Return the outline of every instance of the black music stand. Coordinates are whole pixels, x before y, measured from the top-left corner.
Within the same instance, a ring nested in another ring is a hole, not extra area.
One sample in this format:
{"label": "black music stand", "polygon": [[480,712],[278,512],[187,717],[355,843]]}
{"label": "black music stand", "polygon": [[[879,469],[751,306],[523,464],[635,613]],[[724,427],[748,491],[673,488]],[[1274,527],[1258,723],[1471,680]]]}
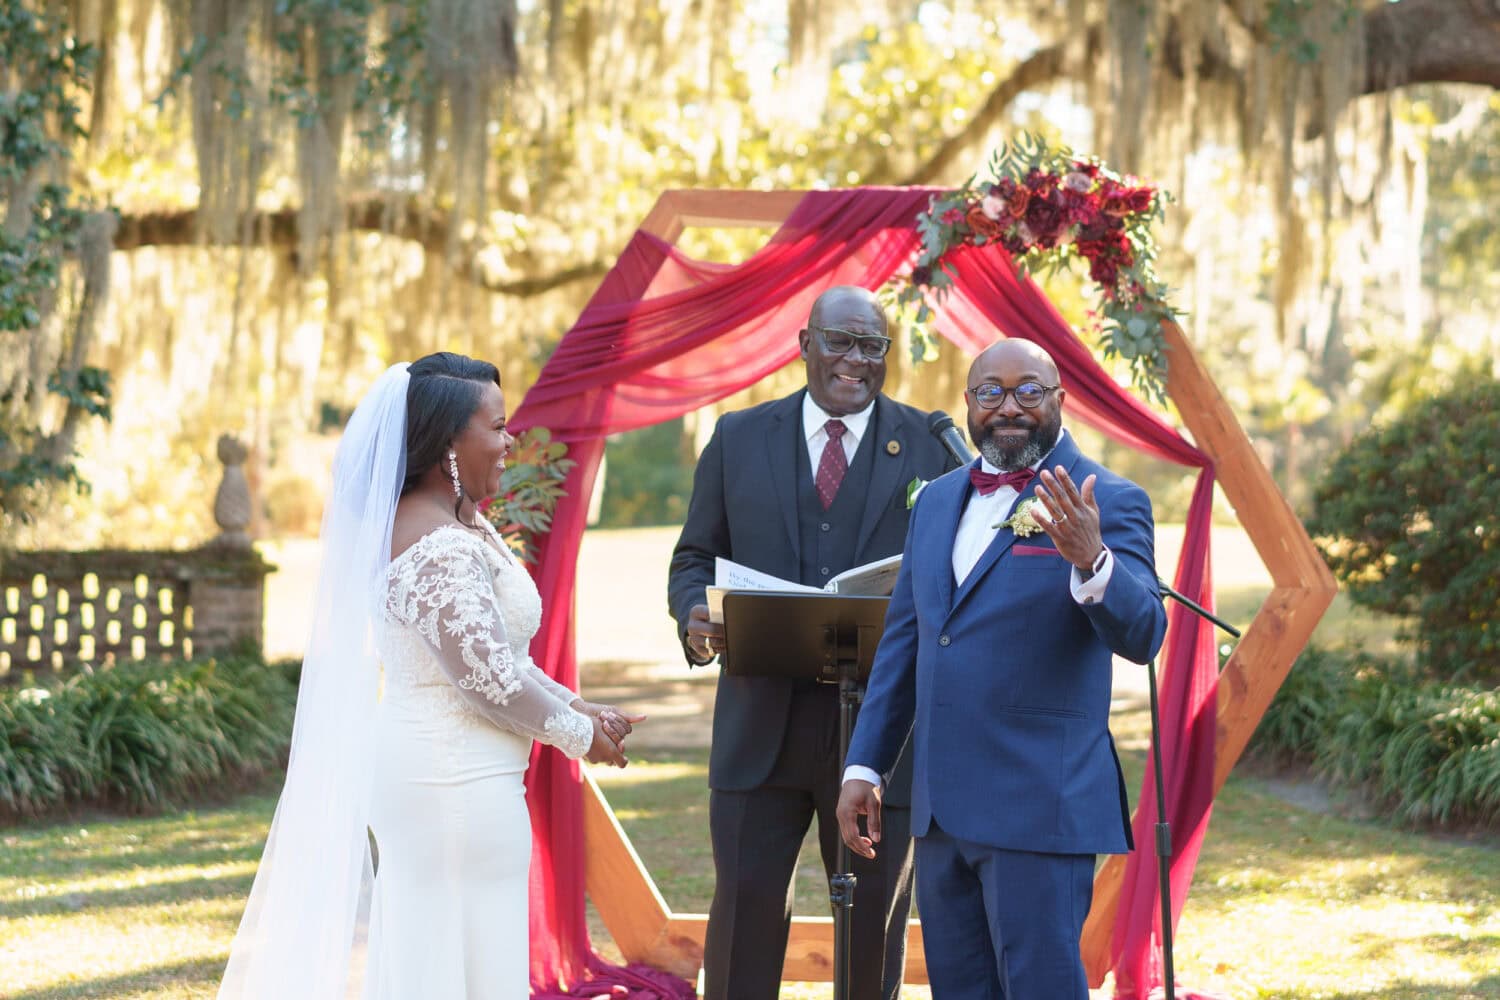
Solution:
{"label": "black music stand", "polygon": [[[725,652],[721,658],[724,671],[737,676],[770,676],[838,683],[840,692],[839,759],[841,771],[854,726],[861,683],[867,678],[882,631],[889,598],[800,592],[730,591],[724,599]],[[849,850],[839,836],[836,873],[830,877],[830,899],[834,920],[834,1000],[848,1000],[853,898],[857,879],[851,870]]]}

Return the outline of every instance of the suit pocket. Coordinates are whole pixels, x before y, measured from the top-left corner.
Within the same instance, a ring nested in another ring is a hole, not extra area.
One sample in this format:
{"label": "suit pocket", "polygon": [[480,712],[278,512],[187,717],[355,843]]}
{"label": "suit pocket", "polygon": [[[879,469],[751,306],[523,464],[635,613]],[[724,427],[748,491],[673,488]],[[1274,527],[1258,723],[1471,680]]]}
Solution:
{"label": "suit pocket", "polygon": [[1061,557],[1060,552],[1056,548],[1031,545],[1015,544],[1010,550],[1012,554],[1019,557],[1030,556],[1044,556]]}

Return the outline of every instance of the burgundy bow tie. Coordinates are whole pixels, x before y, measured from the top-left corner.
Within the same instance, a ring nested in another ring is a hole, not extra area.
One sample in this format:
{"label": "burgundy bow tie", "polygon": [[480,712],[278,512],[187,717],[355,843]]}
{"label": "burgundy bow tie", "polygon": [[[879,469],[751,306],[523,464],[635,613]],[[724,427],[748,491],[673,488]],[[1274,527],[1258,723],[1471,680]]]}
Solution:
{"label": "burgundy bow tie", "polygon": [[1018,492],[1023,491],[1035,475],[1034,469],[1026,468],[1012,472],[988,473],[978,466],[972,466],[969,471],[971,482],[981,496],[989,496],[1002,486],[1010,486]]}

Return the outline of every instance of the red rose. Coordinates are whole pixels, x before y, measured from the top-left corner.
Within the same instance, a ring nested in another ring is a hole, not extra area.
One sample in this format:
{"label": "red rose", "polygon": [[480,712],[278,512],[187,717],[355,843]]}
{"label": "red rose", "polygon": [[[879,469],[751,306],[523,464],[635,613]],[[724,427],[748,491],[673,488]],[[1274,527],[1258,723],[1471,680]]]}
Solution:
{"label": "red rose", "polygon": [[1087,192],[1081,192],[1069,187],[1064,187],[1062,191],[1069,225],[1085,223],[1091,220],[1096,213],[1096,208],[1092,198]]}
{"label": "red rose", "polygon": [[1054,189],[1044,197],[1033,196],[1030,200],[1026,211],[1025,222],[1035,234],[1038,245],[1049,248],[1055,245],[1068,224],[1068,216],[1066,204],[1061,192]]}
{"label": "red rose", "polygon": [[1118,269],[1115,263],[1101,257],[1090,261],[1090,276],[1102,289],[1106,298],[1112,301],[1115,297],[1114,289],[1118,279]]}
{"label": "red rose", "polygon": [[1014,186],[1010,192],[1005,196],[1007,211],[1012,218],[1019,219],[1025,215],[1031,198],[1031,192],[1023,186]]}
{"label": "red rose", "polygon": [[1128,208],[1131,213],[1137,213],[1149,211],[1154,193],[1151,188],[1142,187],[1127,190],[1123,195]]}

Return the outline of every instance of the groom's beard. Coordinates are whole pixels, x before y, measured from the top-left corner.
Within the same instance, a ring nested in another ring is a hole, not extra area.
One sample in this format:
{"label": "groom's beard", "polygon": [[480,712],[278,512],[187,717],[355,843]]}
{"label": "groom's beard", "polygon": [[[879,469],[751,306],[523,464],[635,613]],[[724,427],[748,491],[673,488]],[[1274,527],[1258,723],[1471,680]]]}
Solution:
{"label": "groom's beard", "polygon": [[[1060,428],[1060,413],[1054,417],[1046,417],[1035,420],[997,418],[987,424],[978,426],[971,420],[969,426],[971,438],[975,441],[982,456],[1001,472],[1010,472],[1034,466],[1045,456],[1056,441]],[[1028,435],[1016,442],[994,436],[992,431],[1010,428],[1030,429]]]}

